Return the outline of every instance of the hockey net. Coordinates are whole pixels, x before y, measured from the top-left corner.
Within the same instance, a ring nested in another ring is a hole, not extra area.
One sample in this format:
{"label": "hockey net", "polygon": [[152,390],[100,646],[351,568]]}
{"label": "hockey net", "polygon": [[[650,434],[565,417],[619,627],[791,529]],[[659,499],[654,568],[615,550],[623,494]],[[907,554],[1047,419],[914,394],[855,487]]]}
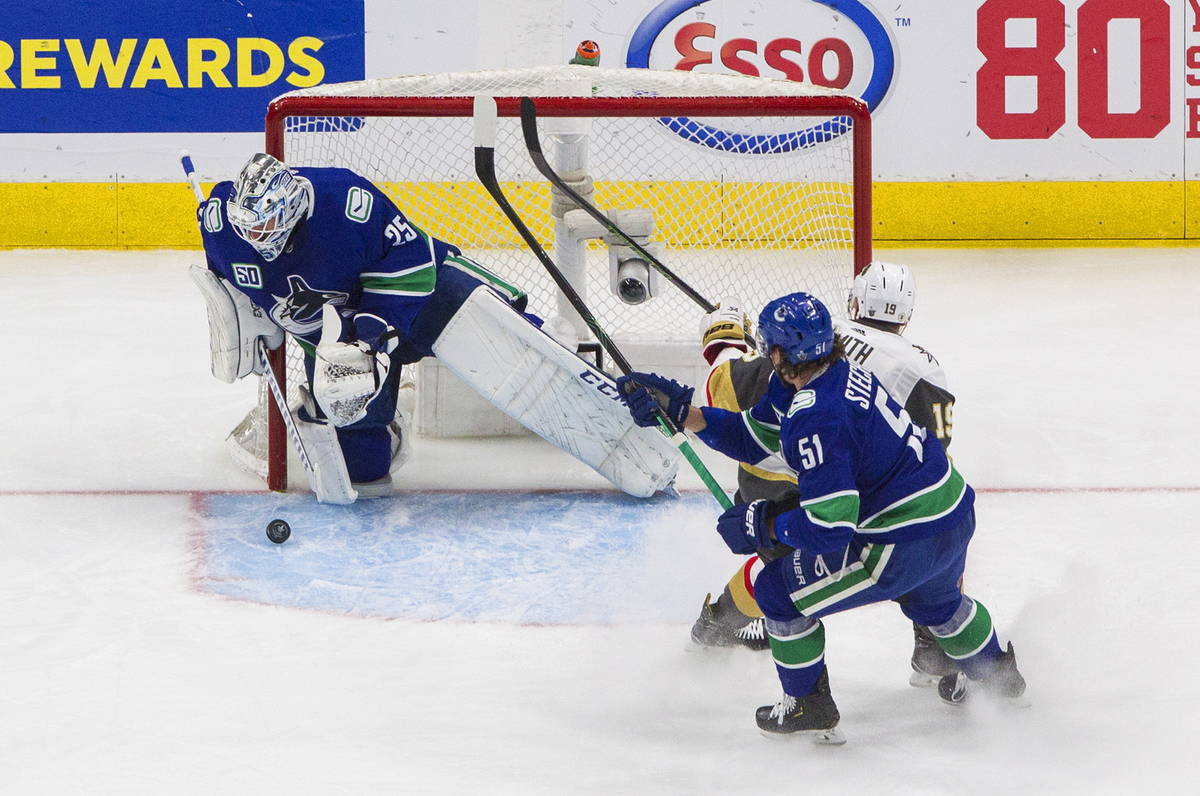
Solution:
{"label": "hockey net", "polygon": [[[566,66],[414,76],[321,86],[284,95],[271,103],[267,119],[267,150],[294,166],[345,166],[371,179],[418,227],[450,243],[529,295],[529,310],[544,318],[561,317],[587,342],[587,331],[562,300],[549,276],[513,230],[475,176],[472,101],[475,96],[497,97],[496,172],[511,204],[576,287],[601,325],[638,367],[638,351],[664,345],[699,363],[698,333],[704,310],[668,282],[650,283],[654,297],[635,305],[622,300],[614,290],[616,263],[630,252],[572,222],[570,198],[557,195],[529,158],[521,132],[518,97],[535,97],[542,147],[552,166],[575,186],[595,188],[590,201],[604,211],[625,211],[660,260],[711,303],[726,295],[739,297],[753,317],[770,298],[802,289],[821,297],[833,312],[841,312],[854,274],[870,259],[870,117],[859,100],[808,84],[739,76],[651,70]],[[266,476],[271,489],[286,489],[286,439],[264,391],[258,406],[230,436],[241,464]],[[277,374],[294,383],[304,376],[298,351],[277,359]]]}

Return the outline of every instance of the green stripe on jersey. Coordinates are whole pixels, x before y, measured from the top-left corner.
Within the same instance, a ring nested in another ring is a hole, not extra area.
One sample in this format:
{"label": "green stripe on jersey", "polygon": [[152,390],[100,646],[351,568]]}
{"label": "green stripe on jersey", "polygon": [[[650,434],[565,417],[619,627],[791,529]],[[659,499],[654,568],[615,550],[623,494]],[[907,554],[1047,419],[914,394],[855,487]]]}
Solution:
{"label": "green stripe on jersey", "polygon": [[958,506],[966,491],[966,482],[953,466],[949,465],[946,476],[937,483],[895,503],[873,516],[866,519],[860,526],[860,530],[866,532],[887,531],[936,519],[949,513]]}
{"label": "green stripe on jersey", "polygon": [[750,410],[746,410],[741,413],[745,425],[761,447],[769,453],[776,453],[780,451],[780,426],[774,426],[760,422],[751,416]]}
{"label": "green stripe on jersey", "polygon": [[450,255],[446,257],[446,262],[459,268],[477,277],[482,281],[511,296],[514,301],[523,297],[525,292],[503,279],[493,272],[469,258]]}
{"label": "green stripe on jersey", "polygon": [[433,292],[436,284],[436,269],[432,263],[409,272],[386,276],[376,275],[359,277],[363,292],[384,293],[417,296],[427,295]]}
{"label": "green stripe on jersey", "polygon": [[857,528],[860,503],[860,497],[856,491],[846,493],[837,493],[809,500],[801,503],[809,519],[815,524],[825,527],[848,526],[853,530]]}

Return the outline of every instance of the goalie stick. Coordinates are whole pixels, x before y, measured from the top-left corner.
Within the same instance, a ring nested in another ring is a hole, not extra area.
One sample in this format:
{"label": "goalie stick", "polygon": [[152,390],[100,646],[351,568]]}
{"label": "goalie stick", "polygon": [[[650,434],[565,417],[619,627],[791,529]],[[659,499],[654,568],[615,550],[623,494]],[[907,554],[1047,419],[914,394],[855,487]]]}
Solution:
{"label": "goalie stick", "polygon": [[522,97],[520,101],[521,124],[527,150],[537,169],[557,188],[573,199],[576,204],[610,232],[623,240],[661,274],[708,313],[716,311],[719,307],[706,299],[613,222],[610,218],[573,189],[551,167],[542,150],[538,131],[535,105],[530,97]]}
{"label": "goalie stick", "polygon": [[[607,335],[576,291],[542,247],[504,195],[495,173],[495,141],[497,110],[495,98],[477,95],[474,99],[474,151],[476,175],[527,246],[545,268],[557,286],[623,374],[628,375],[632,370],[630,363]],[[731,500],[693,450],[685,434],[673,424],[660,407],[657,412],[658,421],[662,430],[683,455],[723,509],[732,507]]]}

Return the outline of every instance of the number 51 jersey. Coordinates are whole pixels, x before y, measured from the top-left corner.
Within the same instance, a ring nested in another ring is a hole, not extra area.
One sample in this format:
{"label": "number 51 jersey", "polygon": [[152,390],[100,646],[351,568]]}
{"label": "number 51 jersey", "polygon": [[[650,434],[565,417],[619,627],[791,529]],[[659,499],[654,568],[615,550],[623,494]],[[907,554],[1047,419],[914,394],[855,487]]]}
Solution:
{"label": "number 51 jersey", "polygon": [[780,542],[817,553],[841,551],[852,539],[883,544],[932,536],[958,525],[973,505],[973,492],[948,459],[940,441],[916,424],[871,372],[842,358],[797,392],[772,374],[765,397],[741,415],[703,408],[708,427],[699,435],[707,444],[744,461],[758,461],[778,450],[798,476],[799,508],[779,516],[775,529]]}

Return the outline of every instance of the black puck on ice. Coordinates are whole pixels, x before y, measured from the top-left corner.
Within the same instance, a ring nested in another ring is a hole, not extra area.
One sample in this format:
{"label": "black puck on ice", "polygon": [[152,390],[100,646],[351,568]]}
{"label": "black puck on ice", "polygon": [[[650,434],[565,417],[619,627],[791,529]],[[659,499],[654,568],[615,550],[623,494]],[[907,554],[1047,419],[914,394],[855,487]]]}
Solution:
{"label": "black puck on ice", "polygon": [[266,534],[269,540],[276,544],[282,544],[290,537],[291,533],[290,525],[284,519],[273,519],[267,525],[266,530]]}

